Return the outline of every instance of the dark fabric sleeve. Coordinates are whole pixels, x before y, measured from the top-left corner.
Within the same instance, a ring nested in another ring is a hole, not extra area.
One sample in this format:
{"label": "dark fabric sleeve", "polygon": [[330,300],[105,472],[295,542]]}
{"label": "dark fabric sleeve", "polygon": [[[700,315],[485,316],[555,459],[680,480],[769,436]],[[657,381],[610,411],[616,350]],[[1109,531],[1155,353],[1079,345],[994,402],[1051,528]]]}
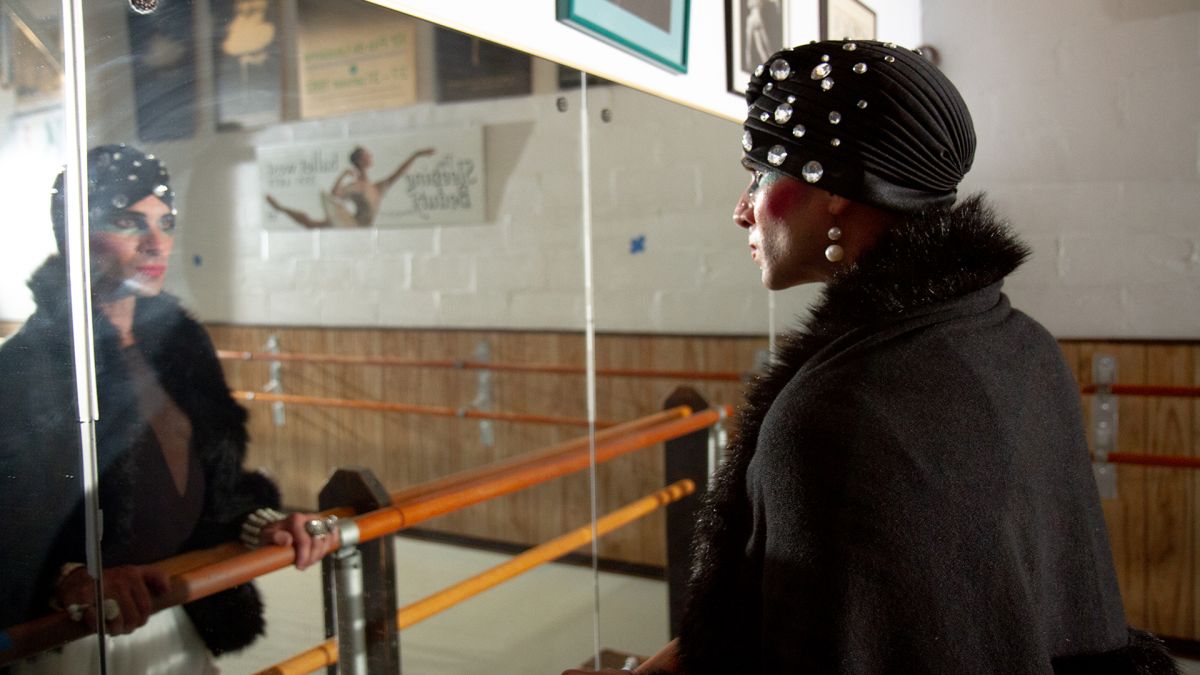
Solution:
{"label": "dark fabric sleeve", "polygon": [[80,503],[78,423],[74,421],[75,407],[69,391],[72,381],[69,362],[57,363],[28,335],[17,333],[0,350],[0,510],[10,527],[4,542],[4,574],[0,576],[0,629],[45,615],[58,573],[63,562],[84,560],[84,530]]}

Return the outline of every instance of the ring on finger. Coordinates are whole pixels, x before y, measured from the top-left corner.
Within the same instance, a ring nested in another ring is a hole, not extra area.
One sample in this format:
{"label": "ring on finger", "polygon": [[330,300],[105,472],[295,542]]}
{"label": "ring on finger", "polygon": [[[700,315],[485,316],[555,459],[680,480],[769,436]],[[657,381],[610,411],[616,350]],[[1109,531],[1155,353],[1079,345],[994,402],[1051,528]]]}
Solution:
{"label": "ring on finger", "polygon": [[327,536],[331,533],[337,518],[336,516],[330,516],[326,518],[316,518],[308,520],[305,524],[305,530],[308,534],[317,539],[321,539]]}
{"label": "ring on finger", "polygon": [[92,607],[90,603],[73,603],[67,605],[66,610],[71,620],[77,622],[82,621],[84,611]]}
{"label": "ring on finger", "polygon": [[106,598],[103,603],[103,611],[105,622],[111,622],[121,617],[121,609],[117,601],[112,598]]}

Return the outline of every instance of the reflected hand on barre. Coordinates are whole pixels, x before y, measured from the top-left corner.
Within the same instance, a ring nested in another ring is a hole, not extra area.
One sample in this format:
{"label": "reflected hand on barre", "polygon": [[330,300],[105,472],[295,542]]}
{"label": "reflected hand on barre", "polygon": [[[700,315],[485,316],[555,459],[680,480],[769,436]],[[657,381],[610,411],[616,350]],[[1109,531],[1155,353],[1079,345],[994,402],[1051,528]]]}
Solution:
{"label": "reflected hand on barre", "polygon": [[[103,573],[103,590],[106,599],[101,605],[106,616],[105,629],[107,634],[114,635],[129,633],[145,624],[153,611],[153,598],[166,592],[170,586],[168,575],[150,566],[134,565],[124,565],[105,569]],[[93,631],[97,630],[98,613],[94,601],[95,582],[84,567],[77,567],[60,580],[55,597],[61,608],[75,609],[78,614],[73,613]]]}
{"label": "reflected hand on barre", "polygon": [[261,531],[260,538],[262,545],[291,546],[295,552],[295,567],[300,571],[320,561],[326,554],[338,547],[340,542],[337,528],[331,528],[329,535],[312,536],[306,528],[307,522],[321,518],[319,514],[303,513],[292,513],[283,519],[264,526]]}

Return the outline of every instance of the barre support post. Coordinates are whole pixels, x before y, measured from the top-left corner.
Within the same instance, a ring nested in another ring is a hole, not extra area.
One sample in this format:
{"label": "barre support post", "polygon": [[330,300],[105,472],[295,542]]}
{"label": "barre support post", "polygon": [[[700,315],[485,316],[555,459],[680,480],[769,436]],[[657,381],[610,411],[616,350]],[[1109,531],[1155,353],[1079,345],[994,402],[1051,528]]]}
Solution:
{"label": "barre support post", "polygon": [[[349,653],[343,652],[342,663],[349,667],[343,672],[400,673],[399,635],[396,614],[398,603],[396,589],[394,536],[390,534],[358,545],[355,527],[353,553],[349,557],[358,559],[345,561],[347,566],[357,565],[360,617],[358,628],[365,643],[365,671],[350,670]],[[369,469],[362,467],[338,468],[320,492],[319,503],[322,510],[348,506],[359,514],[390,506],[390,495]],[[331,584],[343,561],[339,555],[324,558],[321,564],[324,584],[326,637],[339,636],[339,649],[348,648],[342,642],[343,621],[342,608],[348,586]],[[328,673],[337,673],[337,666],[329,666]],[[342,523],[341,535],[348,534]],[[334,597],[335,585],[338,597]],[[353,584],[348,578],[346,584]]]}
{"label": "barre support post", "polygon": [[1118,423],[1118,410],[1117,399],[1112,390],[1117,374],[1117,362],[1116,357],[1104,354],[1095,354],[1092,360],[1092,377],[1096,390],[1092,400],[1091,417],[1094,461],[1092,467],[1101,499],[1109,500],[1118,498],[1116,468],[1109,460],[1109,454],[1116,451]]}
{"label": "barre support post", "polygon": [[[691,568],[692,538],[696,514],[708,485],[709,429],[705,428],[664,442],[664,464],[665,482],[671,484],[684,479],[691,479],[696,485],[694,493],[668,506],[666,516],[667,540],[667,573],[669,596],[669,612],[671,636],[678,636],[682,625],[684,595]],[[664,410],[680,406],[689,406],[695,413],[709,408],[709,404],[696,390],[689,387],[678,387],[665,399]]]}

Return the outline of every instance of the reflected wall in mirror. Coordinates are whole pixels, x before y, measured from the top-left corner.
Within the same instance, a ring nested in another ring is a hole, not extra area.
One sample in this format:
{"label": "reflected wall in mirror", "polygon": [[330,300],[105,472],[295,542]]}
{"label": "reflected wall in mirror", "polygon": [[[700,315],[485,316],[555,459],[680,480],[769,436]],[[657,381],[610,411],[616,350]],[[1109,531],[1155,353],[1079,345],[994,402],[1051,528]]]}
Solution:
{"label": "reflected wall in mirror", "polygon": [[[98,357],[105,580],[121,611],[105,623],[110,633],[130,632],[109,645],[110,668],[129,673],[164,658],[201,673],[211,660],[225,672],[255,672],[323,641],[322,578],[317,571],[281,570],[240,588],[157,614],[142,628],[140,607],[121,603],[143,592],[159,598],[163,589],[147,563],[174,572],[242,552],[242,543],[295,545],[303,567],[335,538],[309,522],[326,479],[337,466],[367,466],[386,491],[413,493],[429,482],[587,435],[584,365],[579,92],[559,91],[559,66],[455,34],[365,2],[196,2],[190,25],[189,68],[159,72],[167,87],[193,88],[199,101],[139,92],[139,37],[126,1],[87,4],[90,234]],[[543,582],[529,577],[404,633],[404,665],[418,672],[467,672],[478,664],[506,663],[504,671],[545,671],[579,662],[592,652],[591,572],[573,565],[548,572],[556,590],[535,611],[513,612]],[[587,472],[578,470],[560,479],[424,521],[394,544],[403,582],[395,600],[408,604],[507,559],[510,553],[588,523]],[[66,284],[52,309],[35,304],[23,284],[55,249],[48,194],[68,150],[51,128],[61,111],[6,116],[1,168],[21,190],[3,298],[5,335],[39,326],[49,331],[3,352],[11,361],[52,344],[69,348],[61,319]],[[4,399],[26,398],[21,421],[3,431],[22,447],[22,486],[53,497],[47,503],[5,492],[31,510],[18,530],[41,530],[48,542],[75,535],[80,473],[49,456],[77,462],[79,451],[52,441],[53,453],[29,453],[35,425],[65,436],[74,430],[71,400],[30,382]],[[75,600],[89,585],[80,545],[3,556],[4,575],[17,583],[20,571],[49,580],[13,623],[52,613],[51,596]],[[194,109],[195,123],[169,141],[146,131],[145,119],[172,120],[184,106]],[[81,640],[26,667],[71,669],[75,652],[94,658],[96,640]],[[242,359],[241,352],[273,350],[301,358]],[[54,322],[26,321],[34,311],[54,313]],[[559,640],[547,647],[539,637],[552,628]],[[511,373],[489,365],[533,364]],[[83,606],[80,626],[96,618]],[[465,650],[462,635],[479,636]]]}

